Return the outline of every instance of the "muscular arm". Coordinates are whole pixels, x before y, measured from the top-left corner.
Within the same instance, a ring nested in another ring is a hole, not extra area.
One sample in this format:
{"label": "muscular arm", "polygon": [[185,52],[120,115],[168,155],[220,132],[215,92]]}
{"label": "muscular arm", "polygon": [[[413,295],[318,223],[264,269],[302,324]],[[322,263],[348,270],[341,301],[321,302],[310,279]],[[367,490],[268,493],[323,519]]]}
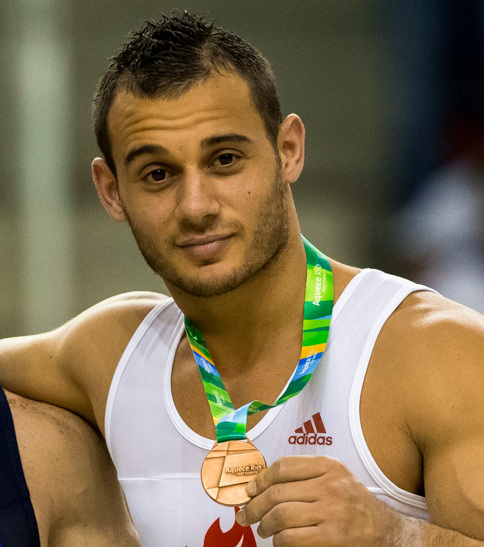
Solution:
{"label": "muscular arm", "polygon": [[114,370],[130,338],[144,317],[165,296],[152,293],[131,293],[111,298],[89,309],[54,331],[37,335],[0,340],[0,385],[13,392],[28,398],[49,403],[70,410],[86,419],[93,425],[103,430],[104,406]]}
{"label": "muscular arm", "polygon": [[[467,536],[484,541],[484,317],[452,303],[446,303],[444,309],[430,312],[420,325],[420,335],[411,356],[416,361],[418,352],[423,355],[425,366],[413,367],[414,379],[411,389],[416,395],[407,410],[409,427],[423,457],[425,493],[429,513],[435,525],[455,530]],[[446,531],[422,528],[423,538],[445,538]],[[462,537],[462,545],[468,545]],[[461,545],[455,541],[452,545]]]}
{"label": "muscular arm", "polygon": [[349,545],[367,545],[373,547],[431,547],[435,546],[470,547],[484,546],[484,541],[480,541],[458,532],[401,515],[369,493],[365,486],[357,481],[345,467],[337,461],[323,456],[282,457],[248,484],[247,491],[253,498],[236,516],[237,521],[244,526],[259,522],[258,533],[262,538],[272,537],[274,547],[296,547],[303,545],[310,547],[345,547]]}
{"label": "muscular arm", "polygon": [[[262,537],[272,537],[276,547],[296,546],[301,544],[321,547],[326,545],[419,546],[447,545],[455,547],[484,547],[484,392],[484,320],[481,316],[434,295],[417,297],[397,313],[389,325],[390,333],[383,342],[381,363],[386,363],[384,383],[394,398],[398,398],[401,419],[394,427],[404,426],[422,457],[425,493],[432,524],[404,516],[377,500],[337,461],[324,457],[304,457],[282,458],[248,484],[248,492],[253,498],[236,518],[243,525],[260,522],[259,532]],[[411,333],[411,345],[404,332]],[[376,368],[383,375],[384,369]]]}

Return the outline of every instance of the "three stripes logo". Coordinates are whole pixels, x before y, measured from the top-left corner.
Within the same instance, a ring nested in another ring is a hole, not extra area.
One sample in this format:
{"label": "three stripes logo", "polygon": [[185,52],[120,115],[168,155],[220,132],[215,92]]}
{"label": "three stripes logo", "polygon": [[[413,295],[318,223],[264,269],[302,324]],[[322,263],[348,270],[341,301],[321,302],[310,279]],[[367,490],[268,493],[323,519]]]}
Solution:
{"label": "three stripes logo", "polygon": [[318,445],[322,446],[324,445],[328,446],[332,445],[333,440],[331,436],[328,436],[323,422],[320,413],[317,413],[313,415],[311,420],[304,422],[303,426],[296,429],[295,431],[295,435],[291,435],[288,440],[289,444],[296,445]]}

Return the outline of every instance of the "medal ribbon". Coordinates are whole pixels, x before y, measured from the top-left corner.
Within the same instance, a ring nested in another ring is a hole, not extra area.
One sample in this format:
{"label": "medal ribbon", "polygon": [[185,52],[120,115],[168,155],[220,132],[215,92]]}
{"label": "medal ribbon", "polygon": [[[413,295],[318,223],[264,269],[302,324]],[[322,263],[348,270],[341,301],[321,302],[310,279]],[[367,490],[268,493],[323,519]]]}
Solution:
{"label": "medal ribbon", "polygon": [[247,416],[279,406],[302,391],[320,362],[326,347],[333,306],[333,281],[331,267],[327,257],[301,235],[305,247],[307,267],[303,328],[303,339],[300,359],[284,392],[273,404],[266,404],[259,401],[253,401],[239,408],[235,409],[210,355],[202,334],[190,320],[185,316],[185,329],[191,348],[199,369],[216,429],[217,442],[246,439]]}

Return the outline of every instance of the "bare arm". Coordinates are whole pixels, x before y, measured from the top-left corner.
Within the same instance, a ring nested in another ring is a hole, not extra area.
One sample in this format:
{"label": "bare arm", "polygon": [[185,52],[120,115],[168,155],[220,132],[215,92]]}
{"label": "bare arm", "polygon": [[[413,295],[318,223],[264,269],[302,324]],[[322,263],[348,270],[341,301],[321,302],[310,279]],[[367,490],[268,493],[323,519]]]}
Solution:
{"label": "bare arm", "polygon": [[[484,317],[463,307],[448,303],[446,308],[440,312],[429,314],[429,319],[420,325],[420,336],[413,351],[415,360],[420,348],[425,360],[425,367],[415,367],[413,391],[417,394],[407,410],[410,429],[423,456],[425,493],[429,513],[435,525],[455,530],[466,536],[484,541]],[[454,533],[423,526],[421,532],[426,541],[443,538]],[[475,545],[465,538],[459,538],[463,545]],[[461,545],[457,542],[448,544]]]}
{"label": "bare arm", "polygon": [[[259,522],[259,535],[272,538],[276,547],[304,545],[325,546],[349,545],[396,546],[444,546],[471,547],[484,546],[484,397],[484,320],[481,316],[453,304],[443,303],[423,296],[421,310],[405,310],[397,320],[399,338],[390,335],[387,344],[392,347],[388,355],[400,360],[394,368],[399,372],[398,381],[399,401],[407,401],[400,408],[408,429],[423,458],[425,493],[432,525],[401,515],[372,496],[341,463],[326,457],[304,457],[282,458],[248,484],[248,492],[253,498],[237,516],[238,522],[245,525]],[[411,328],[411,345],[398,324],[401,319],[407,326],[410,321],[407,311],[419,319]]]}
{"label": "bare arm", "polygon": [[38,400],[66,408],[84,416],[92,419],[92,413],[85,395],[68,368],[64,368],[61,359],[61,354],[63,350],[63,339],[69,332],[69,326],[65,325],[55,331],[31,336],[6,339],[0,341],[0,383],[5,389],[31,399]]}
{"label": "bare arm", "polygon": [[89,309],[54,331],[37,335],[0,340],[0,386],[28,398],[49,403],[73,411],[103,430],[104,406],[114,370],[130,338],[146,314],[158,303],[166,297],[152,293],[131,293],[111,298]]}
{"label": "bare arm", "polygon": [[402,515],[377,499],[338,461],[322,456],[282,457],[248,484],[247,491],[253,498],[236,516],[237,521],[244,526],[259,522],[258,533],[262,538],[272,537],[274,547],[296,547],[300,545],[319,547],[345,547],[349,545],[366,545],[374,547],[429,547],[433,546],[472,547],[484,546],[484,542],[452,530]]}
{"label": "bare arm", "polygon": [[406,547],[410,545],[417,547],[437,546],[442,547],[483,547],[484,541],[473,539],[460,533],[420,521],[410,519],[406,518],[401,528],[395,544],[398,547]]}
{"label": "bare arm", "polygon": [[13,415],[20,454],[37,521],[42,544],[54,547],[72,547],[89,545],[94,547],[123,546],[133,546],[141,545],[130,518],[114,467],[101,437],[83,420],[69,412],[55,407],[23,398],[6,392]]}

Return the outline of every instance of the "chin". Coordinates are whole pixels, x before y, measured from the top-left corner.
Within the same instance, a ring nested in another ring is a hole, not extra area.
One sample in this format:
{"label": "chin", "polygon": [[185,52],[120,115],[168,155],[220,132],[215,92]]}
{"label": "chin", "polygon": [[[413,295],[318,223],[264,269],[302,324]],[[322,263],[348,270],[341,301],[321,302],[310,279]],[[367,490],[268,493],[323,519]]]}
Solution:
{"label": "chin", "polygon": [[245,267],[227,272],[221,272],[217,273],[216,268],[206,267],[199,268],[205,272],[190,277],[180,274],[174,276],[162,275],[167,286],[176,290],[195,297],[208,298],[229,294],[243,285],[252,277]]}

